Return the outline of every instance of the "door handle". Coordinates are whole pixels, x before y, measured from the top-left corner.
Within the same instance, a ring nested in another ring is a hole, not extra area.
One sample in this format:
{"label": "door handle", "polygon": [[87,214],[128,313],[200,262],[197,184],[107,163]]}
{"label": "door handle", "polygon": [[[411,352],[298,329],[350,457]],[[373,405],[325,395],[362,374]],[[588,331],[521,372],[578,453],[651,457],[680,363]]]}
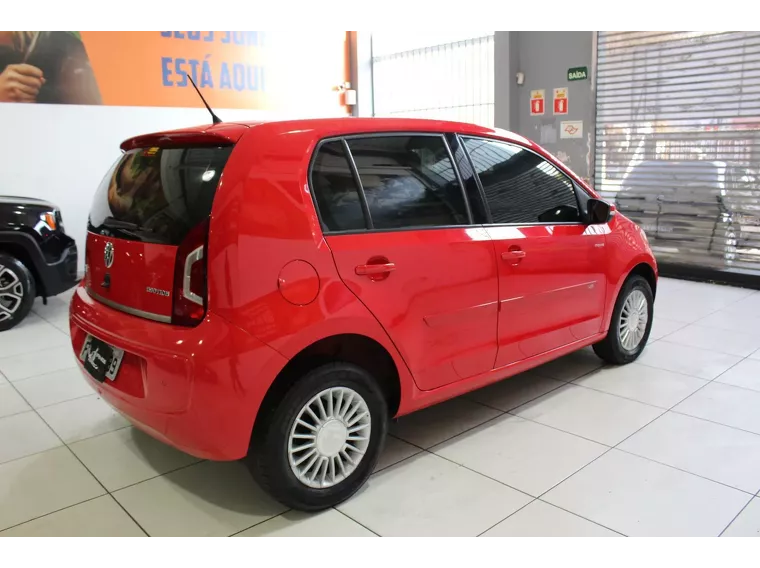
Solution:
{"label": "door handle", "polygon": [[501,255],[502,260],[508,261],[514,264],[518,263],[527,256],[525,251],[518,249],[503,252]]}
{"label": "door handle", "polygon": [[368,264],[356,266],[355,271],[357,275],[363,276],[382,275],[394,271],[396,267],[394,263],[388,262],[389,263],[377,264]]}

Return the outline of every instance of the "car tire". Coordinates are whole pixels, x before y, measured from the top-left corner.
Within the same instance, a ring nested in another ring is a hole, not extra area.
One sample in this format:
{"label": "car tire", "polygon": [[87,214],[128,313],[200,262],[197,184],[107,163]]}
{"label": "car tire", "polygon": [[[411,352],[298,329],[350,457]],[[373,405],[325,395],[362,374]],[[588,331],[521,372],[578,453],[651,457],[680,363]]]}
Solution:
{"label": "car tire", "polygon": [[653,318],[653,293],[648,281],[640,275],[632,275],[625,282],[619,294],[614,307],[607,336],[600,342],[592,346],[594,351],[602,360],[615,365],[621,365],[630,363],[637,359],[646,346],[651,330]]}
{"label": "car tire", "polygon": [[24,320],[32,308],[36,294],[34,277],[26,266],[16,258],[7,254],[0,253],[0,332],[13,328]]}
{"label": "car tire", "polygon": [[341,503],[358,491],[373,471],[384,444],[388,423],[388,410],[384,396],[371,374],[356,365],[345,363],[329,363],[312,370],[294,383],[269,413],[260,417],[254,429],[249,453],[245,460],[255,479],[263,489],[284,505],[302,511],[318,511]]}

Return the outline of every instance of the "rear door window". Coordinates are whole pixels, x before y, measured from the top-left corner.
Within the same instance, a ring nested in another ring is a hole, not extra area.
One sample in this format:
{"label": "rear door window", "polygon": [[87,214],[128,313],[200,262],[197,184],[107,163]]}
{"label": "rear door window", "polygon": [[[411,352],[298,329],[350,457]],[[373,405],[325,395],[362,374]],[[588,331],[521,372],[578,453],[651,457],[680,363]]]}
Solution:
{"label": "rear door window", "polygon": [[322,222],[328,231],[350,231],[366,229],[366,223],[359,193],[342,141],[337,140],[324,143],[320,146],[315,158],[311,175],[312,186]]}
{"label": "rear door window", "polygon": [[348,143],[366,198],[370,215],[374,229],[401,229],[423,227],[468,225],[469,217],[462,190],[459,183],[442,135],[394,135],[349,139]]}
{"label": "rear door window", "polygon": [[191,229],[209,217],[220,177],[232,150],[232,146],[163,149],[154,147],[127,151],[105,177],[96,193],[90,213],[88,227],[89,231],[106,236],[158,244],[179,245]]}

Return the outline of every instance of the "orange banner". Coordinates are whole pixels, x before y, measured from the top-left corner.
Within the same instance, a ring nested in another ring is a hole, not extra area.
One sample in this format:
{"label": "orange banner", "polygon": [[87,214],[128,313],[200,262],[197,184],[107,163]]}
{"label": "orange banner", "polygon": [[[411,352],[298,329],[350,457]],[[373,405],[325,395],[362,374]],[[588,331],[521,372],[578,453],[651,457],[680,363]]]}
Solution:
{"label": "orange banner", "polygon": [[339,112],[343,107],[337,86],[346,81],[346,32],[275,32],[247,31],[239,32],[169,31],[158,32],[0,32],[0,102],[31,102],[55,104],[98,104],[118,106],[198,107],[199,99],[187,77],[191,77],[213,108],[314,112],[321,114]]}

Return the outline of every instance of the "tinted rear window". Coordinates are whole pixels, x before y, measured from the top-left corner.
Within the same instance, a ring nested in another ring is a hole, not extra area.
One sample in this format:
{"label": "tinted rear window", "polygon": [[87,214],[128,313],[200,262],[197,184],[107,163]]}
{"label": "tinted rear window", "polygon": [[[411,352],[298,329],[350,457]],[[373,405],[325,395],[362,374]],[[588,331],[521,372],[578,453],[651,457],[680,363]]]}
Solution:
{"label": "tinted rear window", "polygon": [[178,245],[192,228],[208,218],[220,177],[232,150],[232,146],[165,149],[155,148],[138,149],[125,153],[104,178],[96,193],[90,213],[88,228],[91,232],[124,239],[163,244]]}

